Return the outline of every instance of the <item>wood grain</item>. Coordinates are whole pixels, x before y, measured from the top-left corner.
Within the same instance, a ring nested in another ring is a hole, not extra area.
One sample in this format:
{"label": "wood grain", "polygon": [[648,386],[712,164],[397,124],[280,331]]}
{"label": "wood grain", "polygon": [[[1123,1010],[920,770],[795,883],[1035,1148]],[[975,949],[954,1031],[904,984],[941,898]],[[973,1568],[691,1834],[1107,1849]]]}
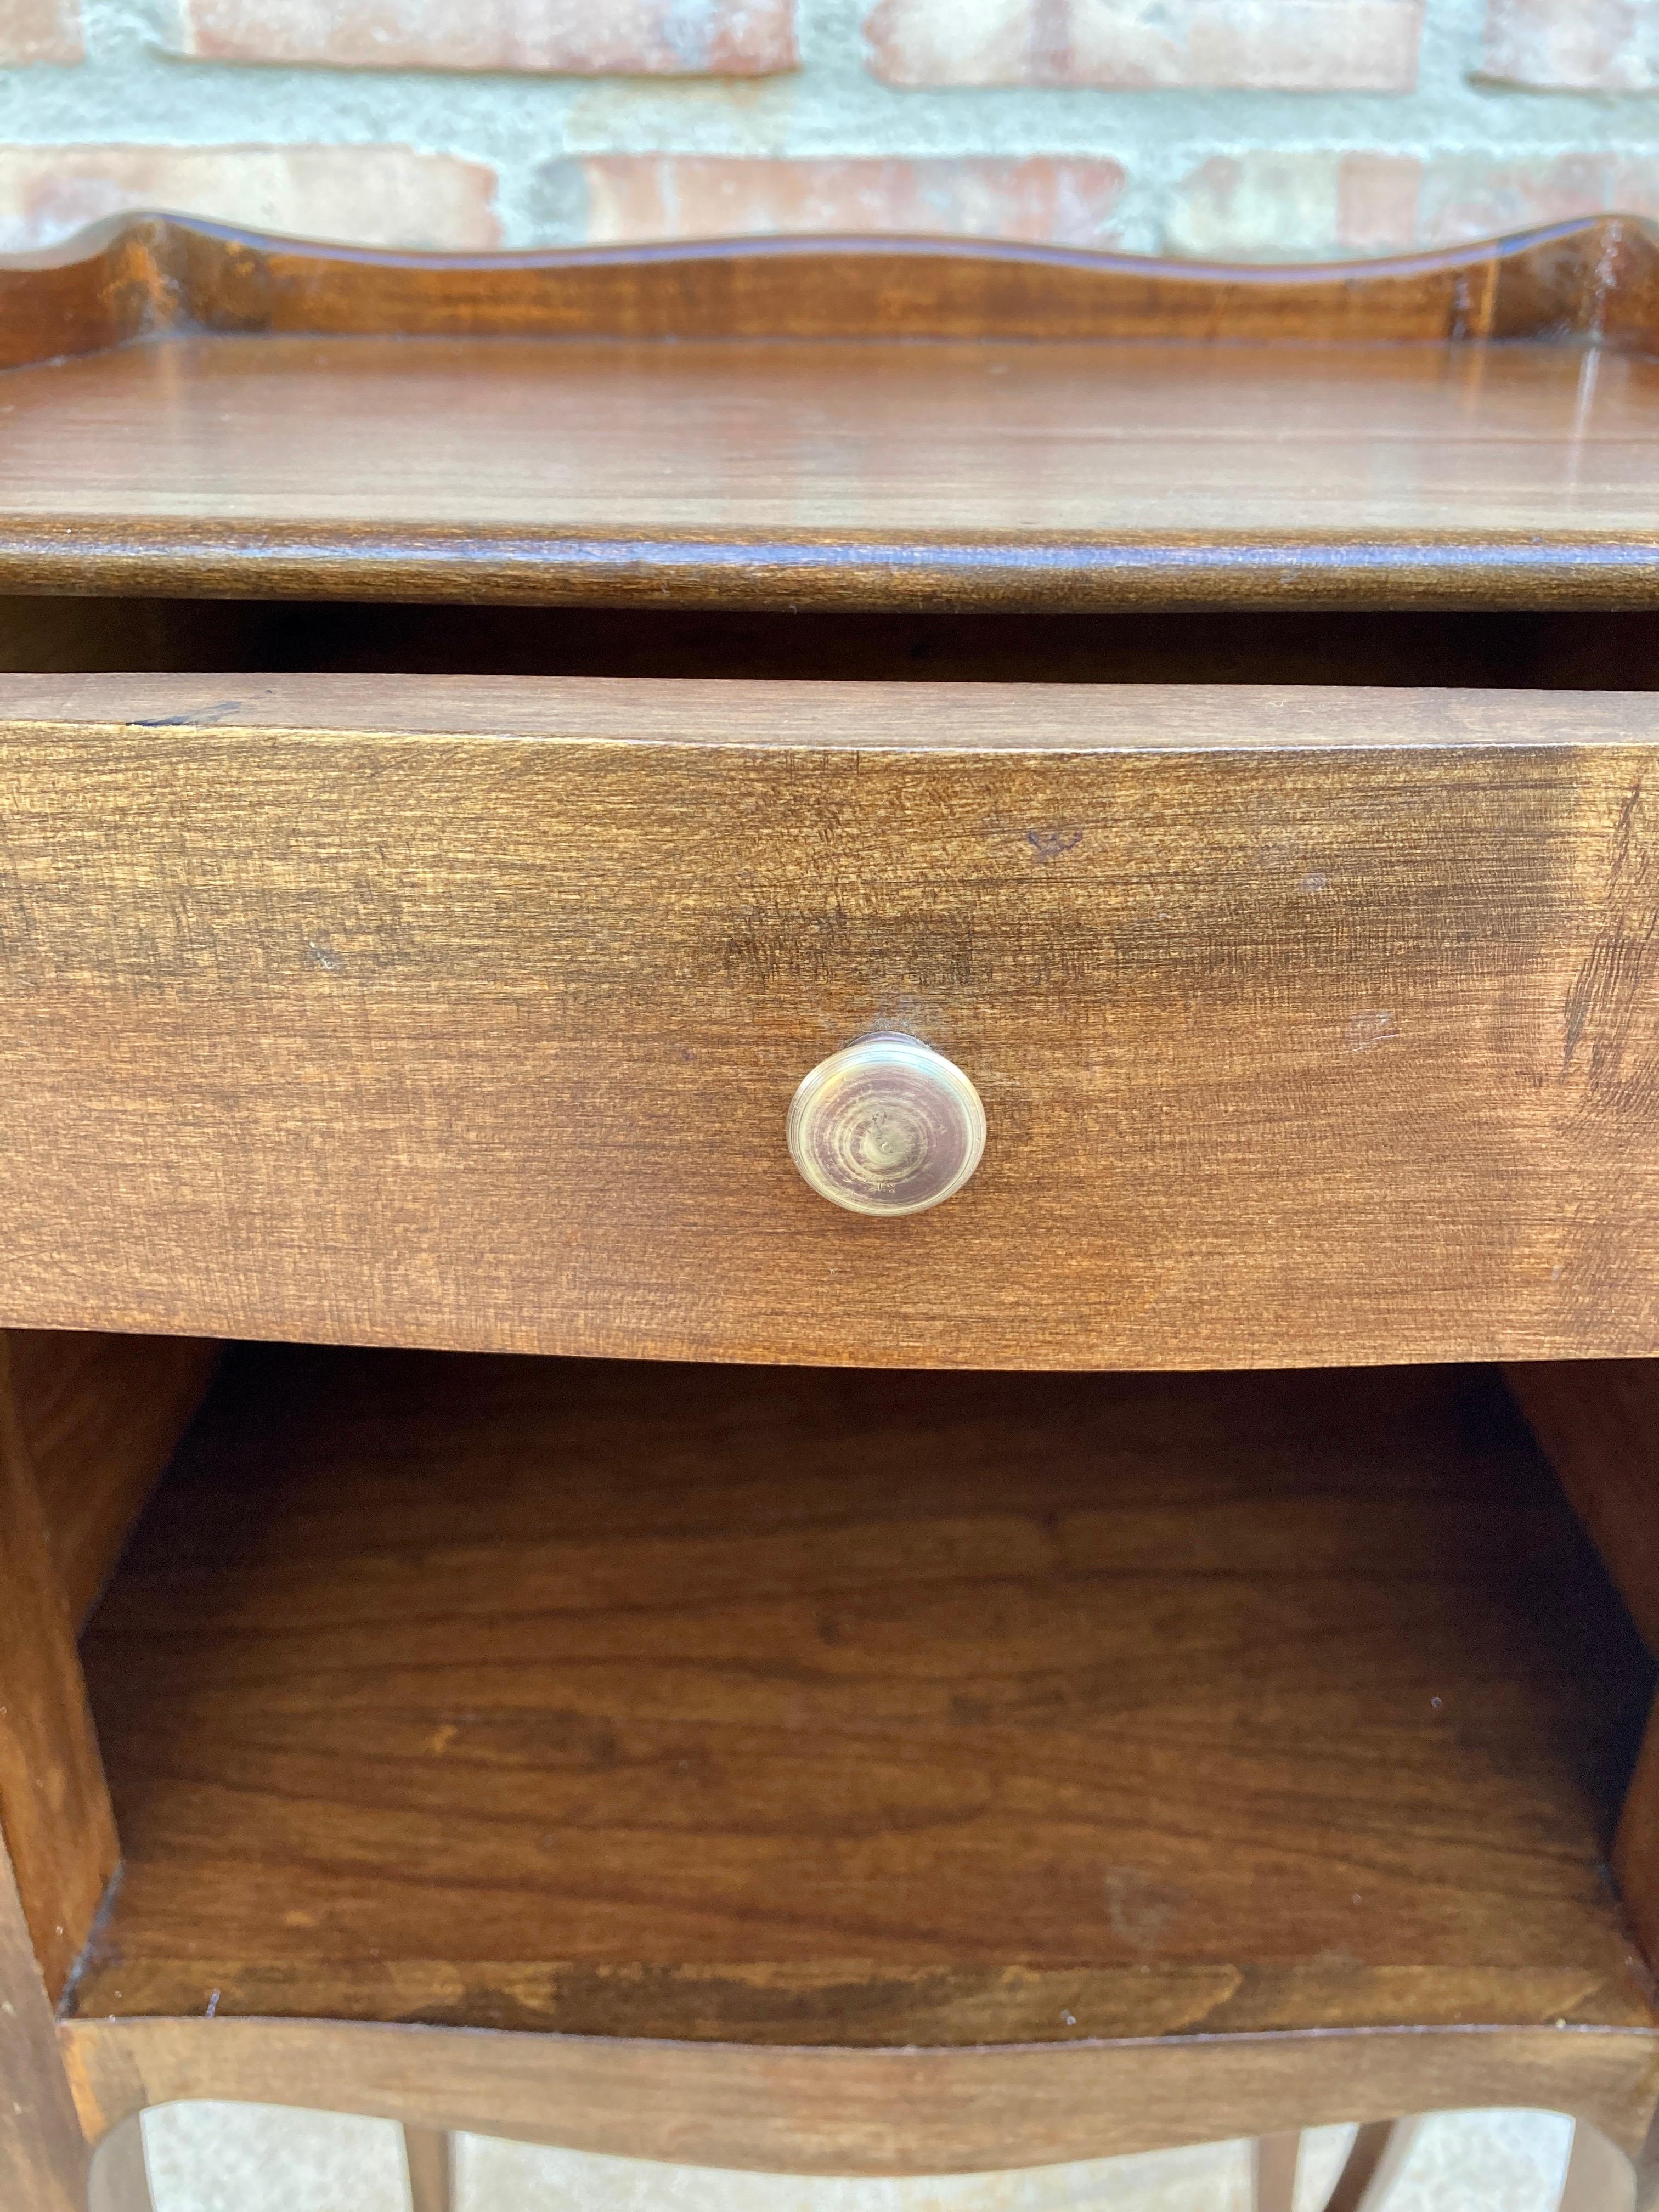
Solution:
{"label": "wood grain", "polygon": [[620,340],[196,336],[13,372],[0,472],[0,589],[15,592],[494,599],[740,607],[1165,608],[1175,605],[1651,605],[1659,586],[1650,523],[1659,474],[1652,359],[1529,343],[1497,348],[997,340],[970,345],[848,339],[815,348],[792,339]]}
{"label": "wood grain", "polygon": [[319,2015],[767,2043],[972,2044],[1433,2022],[1651,2024],[1647,1989],[1600,1869],[1650,1675],[1632,1632],[1497,1386],[1455,1371],[1222,1378],[910,1376],[270,1349],[234,1362],[155,1504],[83,1645],[127,1855],[124,1883],[71,1998],[79,2014]]}
{"label": "wood grain", "polygon": [[[991,686],[11,677],[0,690],[9,992],[0,1007],[0,1063],[12,1107],[0,1169],[8,1249],[0,1321],[47,1326],[653,1356],[921,1364],[1119,1367],[1647,1354],[1659,1343],[1659,1163],[1648,1139],[1656,1077],[1652,781],[1659,704],[1650,695]],[[781,1135],[794,1085],[828,1051],[873,1028],[902,1028],[950,1054],[980,1089],[992,1134],[975,1181],[950,1205],[899,1225],[842,1217],[799,1182]]]}
{"label": "wood grain", "polygon": [[148,1495],[201,1402],[218,1358],[217,1344],[188,1338],[118,1336],[106,1334],[18,1330],[9,1333],[12,1386],[53,1559],[74,1624],[81,1625],[102,1589]]}
{"label": "wood grain", "polygon": [[30,1929],[4,1846],[0,1841],[0,2177],[4,2179],[7,2212],[83,2212],[88,2148],[69,2085]]}
{"label": "wood grain", "polygon": [[67,1604],[48,1549],[47,1533],[10,1382],[5,1344],[0,1340],[0,1826],[48,1994],[58,1996],[87,1940],[119,1854]]}
{"label": "wood grain", "polygon": [[686,339],[702,337],[1182,337],[1200,343],[1247,338],[1594,341],[1610,349],[1651,349],[1659,313],[1659,252],[1650,225],[1614,214],[1444,251],[1329,265],[1247,266],[1112,255],[998,241],[920,238],[793,237],[482,255],[391,252],[311,245],[169,215],[125,215],[97,223],[52,250],[0,261],[9,365],[101,349],[138,336],[204,329],[246,334],[613,337]]}
{"label": "wood grain", "polygon": [[1659,247],[1646,225],[1614,216],[1443,253],[1335,267],[1249,269],[1151,262],[973,241],[781,240],[484,258],[330,251],[163,216],[100,225],[66,248],[0,264],[0,365],[12,368],[0,489],[0,587],[34,593],[343,595],[734,607],[963,607],[1652,605],[1659,583],[1651,535]]}
{"label": "wood grain", "polygon": [[1659,2085],[1659,2050],[1651,2032],[1474,2028],[1200,2038],[1012,2050],[783,2051],[510,2033],[478,2035],[414,2027],[218,2020],[73,2021],[61,2030],[88,2125],[97,2134],[142,2103],[185,2097],[240,2097],[509,2134],[591,2151],[768,2172],[927,2174],[1047,2164],[1417,2111],[1519,2106],[1586,2117],[1627,2151],[1641,2145]]}

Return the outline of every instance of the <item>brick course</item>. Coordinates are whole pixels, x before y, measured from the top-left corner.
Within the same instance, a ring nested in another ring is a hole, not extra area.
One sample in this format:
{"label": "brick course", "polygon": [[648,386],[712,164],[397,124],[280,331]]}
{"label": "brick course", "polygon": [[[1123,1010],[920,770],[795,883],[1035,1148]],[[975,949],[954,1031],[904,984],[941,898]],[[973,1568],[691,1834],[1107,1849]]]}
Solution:
{"label": "brick course", "polygon": [[1482,75],[1498,82],[1547,89],[1647,93],[1659,88],[1659,6],[1655,0],[1487,0],[1481,63]]}
{"label": "brick course", "polygon": [[77,0],[0,0],[0,66],[49,63],[73,63],[82,59],[84,50]]}
{"label": "brick course", "polygon": [[499,244],[495,172],[477,163],[394,146],[325,146],[180,148],[131,146],[0,147],[0,251],[26,251],[52,244],[87,223],[126,209],[144,209],[204,215],[223,222],[302,237],[327,238],[368,245],[479,249]]}
{"label": "brick course", "polygon": [[793,0],[471,0],[464,6],[449,0],[182,0],[181,52],[217,60],[370,68],[602,74],[757,76],[789,70],[797,64]]}
{"label": "brick course", "polygon": [[664,155],[654,156],[600,155],[550,166],[549,180],[557,190],[574,182],[586,208],[585,235],[596,244],[829,231],[969,235],[1096,247],[1113,242],[1112,216],[1126,181],[1121,167],[1105,160],[969,158],[767,160]]}
{"label": "brick course", "polygon": [[1178,189],[1171,212],[1169,244],[1176,252],[1241,259],[1375,254],[1449,246],[1613,210],[1659,219],[1659,154],[1648,159],[1599,153],[1565,154],[1548,159],[1505,162],[1479,154],[1450,154],[1425,160],[1379,149],[1217,156],[1201,164]]}
{"label": "brick course", "polygon": [[0,0],[0,251],[47,244],[112,208],[164,204],[258,228],[368,243],[476,248],[833,229],[928,233],[1257,259],[1395,253],[1618,207],[1659,220],[1659,0]]}
{"label": "brick course", "polygon": [[1407,92],[1415,82],[1424,0],[1163,0],[1155,7],[1141,0],[877,0],[866,19],[866,38],[872,69],[894,84],[1222,88]]}

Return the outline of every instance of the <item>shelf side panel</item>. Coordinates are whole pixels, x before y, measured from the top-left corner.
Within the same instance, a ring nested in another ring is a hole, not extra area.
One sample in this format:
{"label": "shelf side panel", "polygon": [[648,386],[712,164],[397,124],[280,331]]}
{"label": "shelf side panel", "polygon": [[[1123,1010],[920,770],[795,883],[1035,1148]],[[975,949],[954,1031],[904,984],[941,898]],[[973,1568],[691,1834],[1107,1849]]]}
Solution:
{"label": "shelf side panel", "polygon": [[221,1347],[212,1340],[115,1334],[98,1332],[15,1330],[10,1335],[11,1377],[25,1443],[30,1455],[51,1550],[75,1626],[82,1626],[101,1591],[152,1487],[168,1462],[209,1388]]}
{"label": "shelf side panel", "polygon": [[9,1347],[0,1341],[0,1824],[46,1989],[54,1998],[61,1992],[88,1936],[118,1857],[118,1845],[64,1589],[52,1556],[46,1524],[10,1374]]}

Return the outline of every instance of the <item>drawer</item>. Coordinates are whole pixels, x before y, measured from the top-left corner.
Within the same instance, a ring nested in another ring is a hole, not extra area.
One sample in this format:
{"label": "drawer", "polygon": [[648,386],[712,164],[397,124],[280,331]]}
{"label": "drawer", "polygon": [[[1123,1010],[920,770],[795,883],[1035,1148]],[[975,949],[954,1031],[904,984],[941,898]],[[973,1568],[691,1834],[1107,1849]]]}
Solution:
{"label": "drawer", "polygon": [[[5,1121],[0,1177],[8,1248],[2,1319],[41,1326],[633,1356],[947,1366],[1197,1367],[1652,1352],[1659,1344],[1653,767],[1659,706],[1647,693],[1276,684],[767,682],[309,673],[0,678]],[[948,1203],[896,1219],[866,1218],[824,1202],[794,1170],[784,1129],[795,1086],[828,1054],[874,1030],[902,1030],[950,1057],[979,1091],[988,1133],[978,1172]]]}

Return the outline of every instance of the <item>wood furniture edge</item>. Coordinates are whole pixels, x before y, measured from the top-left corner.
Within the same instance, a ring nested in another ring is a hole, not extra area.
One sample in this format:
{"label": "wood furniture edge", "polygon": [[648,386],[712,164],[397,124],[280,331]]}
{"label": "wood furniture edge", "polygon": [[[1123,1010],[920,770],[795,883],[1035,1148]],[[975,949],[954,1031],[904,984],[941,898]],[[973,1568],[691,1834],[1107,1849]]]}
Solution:
{"label": "wood furniture edge", "polygon": [[924,237],[775,237],[482,255],[407,252],[307,243],[162,212],[109,217],[50,252],[0,259],[0,367],[60,358],[169,331],[617,336],[1247,337],[1578,340],[1640,351],[1659,327],[1659,246],[1644,221],[1615,213],[1461,246],[1384,259],[1257,267],[1133,257],[1003,241]]}
{"label": "wood furniture edge", "polygon": [[0,1843],[0,2178],[4,2178],[7,2212],[83,2212],[88,2147],[81,2125],[21,1901],[3,1845]]}
{"label": "wood furniture edge", "polygon": [[119,1858],[119,1848],[65,1593],[51,1556],[47,1528],[10,1376],[9,1346],[0,1339],[0,1826],[48,1994],[56,2000],[84,1947]]}
{"label": "wood furniture edge", "polygon": [[266,732],[288,743],[433,738],[695,750],[985,755],[1334,754],[1642,746],[1659,743],[1659,692],[1302,684],[934,683],[541,676],[388,676],[299,672],[271,674],[0,673],[0,730],[84,743],[103,729],[130,736],[197,733],[206,744],[238,745]]}
{"label": "wood furniture edge", "polygon": [[[1659,1360],[1620,1359],[1505,1364],[1505,1379],[1649,1650],[1659,1655]],[[1659,1698],[1656,1698],[1625,1801],[1612,1852],[1612,1869],[1638,1948],[1650,1966],[1659,1966]]]}
{"label": "wood furniture edge", "polygon": [[[163,215],[114,217],[58,251],[0,262],[0,368],[64,362],[144,338],[291,339],[337,337],[784,339],[909,338],[1459,344],[1520,339],[1553,347],[1638,352],[1659,348],[1659,244],[1643,222],[1614,215],[1407,259],[1254,268],[1147,260],[993,241],[891,238],[785,238],[470,257],[315,246]],[[1050,611],[1200,607],[1635,607],[1659,599],[1659,555],[1644,528],[1347,528],[989,533],[629,529],[341,520],[286,524],[258,513],[213,513],[10,518],[0,530],[0,586],[15,592],[351,599],[714,608]],[[135,391],[133,436],[142,441],[144,398]]]}
{"label": "wood furniture edge", "polygon": [[1062,2162],[1329,2123],[1389,2119],[1404,2112],[1509,2105],[1559,2110],[1590,2122],[1629,2155],[1641,2148],[1659,2094],[1659,2034],[1643,2029],[1462,2028],[1294,2032],[1120,2043],[866,2051],[682,2044],[397,2026],[241,2019],[84,2021],[61,2022],[58,2033],[86,2132],[94,2143],[144,2105],[197,2097],[276,2102],[678,2163],[805,2174],[927,2174]]}
{"label": "wood furniture edge", "polygon": [[13,1389],[46,1522],[47,1538],[75,1626],[82,1626],[117,1562],[148,1497],[206,1394],[223,1347],[216,1340],[198,1338],[20,1329],[9,1333]]}
{"label": "wood furniture edge", "polygon": [[495,605],[800,612],[854,611],[1048,613],[1255,609],[1273,611],[1647,609],[1659,598],[1659,556],[1650,536],[1542,538],[1535,530],[1475,535],[1359,533],[1137,535],[1035,543],[798,537],[574,536],[509,528],[312,526],[252,520],[148,521],[116,519],[71,527],[20,521],[0,527],[0,591],[18,595],[401,601],[471,600]]}

